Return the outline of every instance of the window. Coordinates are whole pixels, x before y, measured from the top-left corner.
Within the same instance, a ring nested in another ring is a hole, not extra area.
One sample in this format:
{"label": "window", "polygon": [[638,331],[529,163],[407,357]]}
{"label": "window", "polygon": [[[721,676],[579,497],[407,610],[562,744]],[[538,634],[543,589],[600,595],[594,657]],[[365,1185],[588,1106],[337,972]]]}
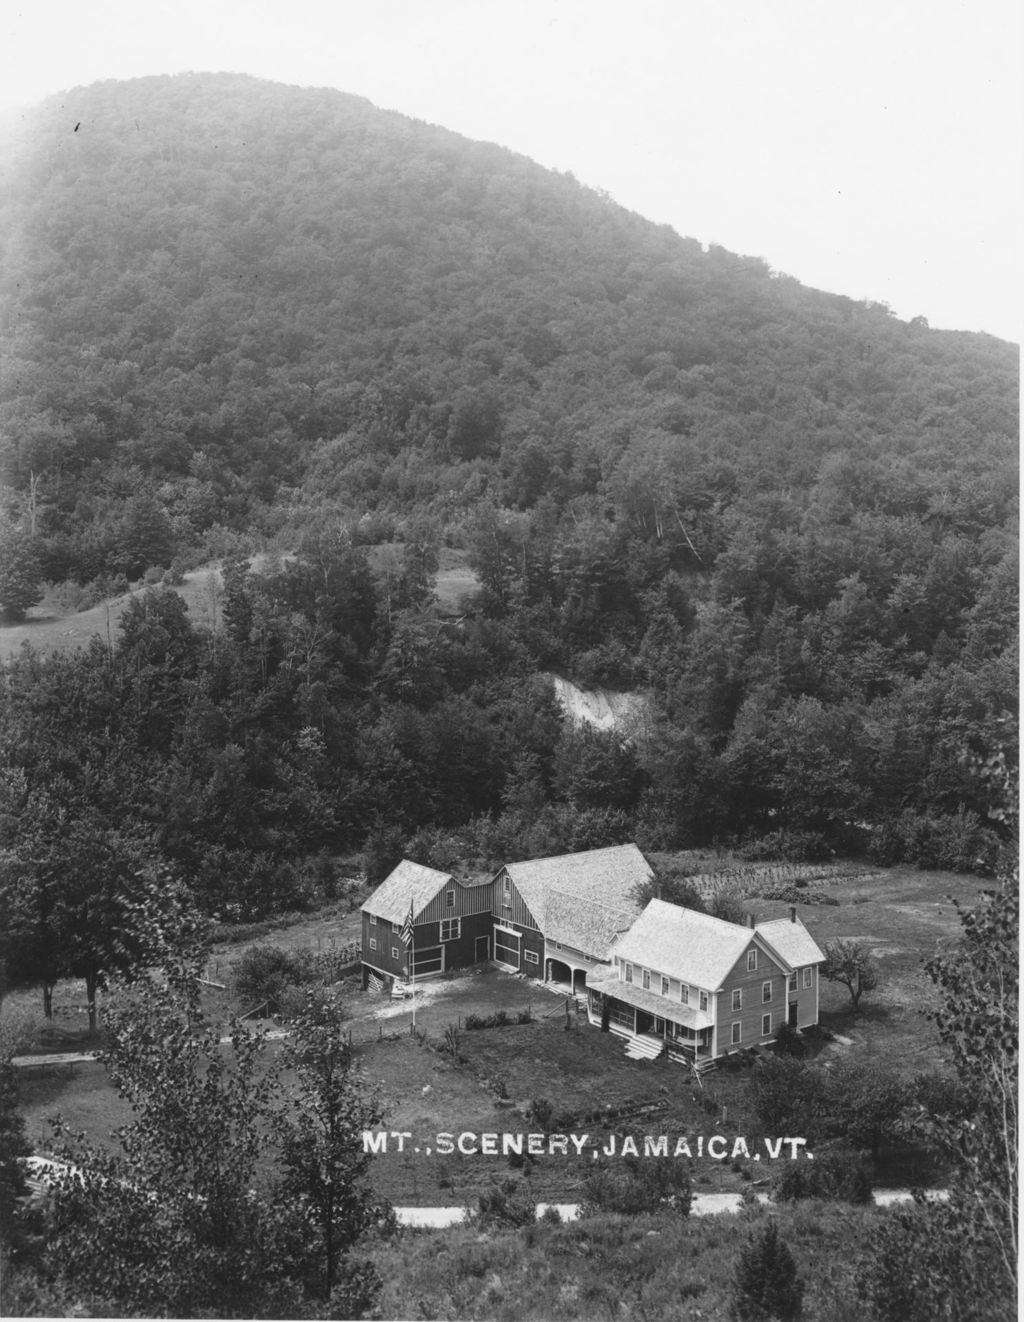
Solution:
{"label": "window", "polygon": [[377,925],[377,917],[373,914],[369,914],[369,923],[372,927]]}
{"label": "window", "polygon": [[524,959],[526,963],[535,964],[539,964],[539,957],[537,953],[533,951],[527,950],[524,953]]}
{"label": "window", "polygon": [[699,1009],[703,1011],[708,1011],[708,993],[705,991],[700,991],[699,996]]}
{"label": "window", "polygon": [[757,949],[750,949],[747,954],[747,971],[756,971],[757,967]]}
{"label": "window", "polygon": [[732,1011],[738,1011],[742,1009],[742,990],[737,989],[732,992]]}
{"label": "window", "polygon": [[454,909],[455,905],[455,890],[450,890],[446,892],[446,909]]}
{"label": "window", "polygon": [[633,968],[632,964],[627,962],[624,967],[625,969],[625,982],[629,983],[633,983]]}
{"label": "window", "polygon": [[762,1036],[769,1036],[771,1033],[771,1021],[772,1017],[770,1013],[762,1015]]}
{"label": "window", "polygon": [[739,1044],[741,1041],[741,1023],[737,1021],[732,1023],[731,1030],[731,1044]]}
{"label": "window", "polygon": [[369,945],[370,950],[375,951],[377,950],[377,942],[375,938],[370,938]]}
{"label": "window", "polygon": [[805,989],[813,986],[813,971],[812,967],[806,967],[803,971],[803,985]]}
{"label": "window", "polygon": [[689,1004],[689,986],[685,984],[681,984],[680,989],[680,999],[682,1004]]}
{"label": "window", "polygon": [[769,980],[763,983],[762,988],[762,999],[763,1003],[771,1002],[772,996],[772,982]]}
{"label": "window", "polygon": [[668,996],[670,991],[670,982],[668,978],[662,975],[661,980],[661,994],[664,996]]}
{"label": "window", "polygon": [[400,957],[398,947],[391,947],[391,955],[392,959],[397,961]]}
{"label": "window", "polygon": [[790,976],[788,985],[790,991],[798,991],[798,986],[797,973],[794,971]]}
{"label": "window", "polygon": [[392,933],[400,933],[402,929],[402,924],[397,922],[392,922],[391,927]]}
{"label": "window", "polygon": [[642,972],[642,984],[643,988],[649,990],[651,985],[651,978],[650,971],[645,968]]}
{"label": "window", "polygon": [[506,876],[503,882],[503,892],[505,896],[510,897],[511,895],[511,883],[510,878]]}
{"label": "window", "polygon": [[440,940],[444,942],[457,939],[461,936],[461,918],[451,919],[441,920],[440,925]]}

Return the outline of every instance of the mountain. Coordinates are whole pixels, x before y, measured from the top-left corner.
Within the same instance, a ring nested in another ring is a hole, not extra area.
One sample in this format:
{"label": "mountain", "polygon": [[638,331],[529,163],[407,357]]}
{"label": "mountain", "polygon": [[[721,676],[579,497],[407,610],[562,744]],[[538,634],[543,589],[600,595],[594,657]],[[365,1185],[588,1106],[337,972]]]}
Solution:
{"label": "mountain", "polygon": [[[522,855],[634,834],[658,848],[717,837],[780,836],[773,848],[861,847],[870,828],[877,856],[972,861],[986,856],[984,815],[993,800],[985,762],[1015,745],[1017,349],[992,337],[900,322],[884,307],[806,288],[763,262],[700,244],[504,149],[476,143],[331,90],[300,90],[235,75],[172,76],[100,84],[57,96],[23,119],[1,178],[0,605],[17,608],[33,575],[90,599],[148,575],[228,556],[222,641],[180,638],[187,676],[160,654],[161,684],[185,685],[147,757],[240,748],[238,767],[210,769],[198,799],[235,775],[253,794],[237,810],[236,846],[294,852],[305,730],[317,729],[317,824],[307,848],[358,844],[374,832],[460,831],[476,821],[474,840],[422,847]],[[645,690],[647,742],[625,749],[595,732],[559,732],[557,707],[529,686],[545,671],[570,677],[583,688]],[[482,585],[475,604],[457,620],[431,605],[430,584],[442,549],[467,560]],[[260,582],[238,567],[258,544],[270,542],[294,556]],[[179,766],[179,829],[186,834],[204,816]],[[188,630],[166,601],[160,628],[171,637]],[[224,804],[206,814],[223,836]]]}
{"label": "mountain", "polygon": [[[709,511],[761,487],[808,488],[833,469],[897,467],[898,483],[880,496],[891,504],[988,481],[1003,490],[1015,432],[1015,349],[990,337],[937,332],[896,321],[884,308],[806,289],[762,263],[690,241],[510,152],[407,119],[337,92],[299,90],[238,76],[186,75],[99,84],[51,99],[26,120],[3,186],[3,480],[22,491],[34,472],[49,513],[43,522],[48,577],[88,576],[121,565],[132,575],[195,543],[212,525],[279,527],[289,510],[330,505],[349,516],[427,508],[450,524],[486,494],[502,507],[594,497],[684,543],[673,509],[688,512],[693,564],[712,560],[718,533]],[[119,545],[113,528],[134,502],[158,528],[145,545]],[[650,476],[664,489],[662,501],[649,502]]]}

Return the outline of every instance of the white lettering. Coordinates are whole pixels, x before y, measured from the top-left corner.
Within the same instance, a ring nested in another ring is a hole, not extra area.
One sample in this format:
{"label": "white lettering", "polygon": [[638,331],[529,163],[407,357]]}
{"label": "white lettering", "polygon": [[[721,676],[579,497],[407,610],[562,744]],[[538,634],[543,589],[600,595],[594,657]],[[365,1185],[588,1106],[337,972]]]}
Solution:
{"label": "white lettering", "polygon": [[505,1133],[502,1139],[502,1155],[508,1155],[512,1153],[519,1155],[523,1154],[524,1137],[522,1133],[513,1134]]}
{"label": "white lettering", "polygon": [[726,1141],[724,1137],[720,1135],[714,1135],[708,1139],[707,1148],[708,1156],[714,1159],[719,1160],[724,1159],[726,1152]]}
{"label": "white lettering", "polygon": [[439,1154],[445,1155],[449,1155],[454,1152],[453,1134],[446,1132],[436,1134],[436,1149]]}
{"label": "white lettering", "polygon": [[544,1149],[544,1134],[527,1134],[527,1150],[530,1155],[543,1155]]}
{"label": "white lettering", "polygon": [[770,1159],[778,1159],[780,1155],[783,1139],[778,1137],[774,1142],[774,1149],[772,1145],[774,1141],[766,1137],[764,1141]]}
{"label": "white lettering", "polygon": [[583,1134],[581,1137],[574,1134],[569,1137],[576,1150],[578,1155],[581,1155],[586,1145],[589,1138],[589,1134]]}
{"label": "white lettering", "polygon": [[362,1131],[364,1153],[373,1153],[375,1154],[386,1153],[387,1149],[387,1131],[379,1131],[375,1134],[371,1131]]}
{"label": "white lettering", "polygon": [[673,1155],[677,1157],[684,1156],[688,1158],[692,1157],[691,1149],[687,1140],[685,1137],[680,1137],[677,1141]]}
{"label": "white lettering", "polygon": [[605,1146],[602,1150],[603,1154],[607,1156],[614,1156],[616,1153],[616,1137],[613,1133],[608,1139]]}
{"label": "white lettering", "polygon": [[567,1155],[568,1146],[569,1140],[567,1135],[549,1135],[548,1144],[548,1150],[550,1154],[559,1153],[563,1155]]}
{"label": "white lettering", "polygon": [[470,1132],[465,1132],[459,1135],[457,1142],[458,1150],[464,1155],[476,1155],[477,1151],[475,1144],[475,1135]]}
{"label": "white lettering", "polygon": [[497,1155],[497,1149],[498,1135],[495,1133],[486,1133],[481,1136],[481,1152],[485,1155]]}
{"label": "white lettering", "polygon": [[635,1156],[639,1155],[636,1143],[634,1139],[631,1135],[627,1135],[623,1140],[622,1149],[622,1156],[630,1155]]}
{"label": "white lettering", "polygon": [[644,1140],[644,1156],[668,1156],[668,1140],[666,1135],[658,1136],[656,1140],[653,1136],[647,1135]]}
{"label": "white lettering", "polygon": [[743,1137],[737,1137],[734,1142],[730,1159],[734,1160],[741,1156],[748,1158],[750,1155],[746,1141]]}
{"label": "white lettering", "polygon": [[797,1148],[806,1144],[806,1138],[793,1138],[787,1137],[784,1141],[790,1144],[791,1152],[791,1159],[796,1159],[797,1155]]}
{"label": "white lettering", "polygon": [[411,1132],[405,1132],[391,1131],[390,1137],[398,1140],[398,1152],[404,1152],[404,1141],[407,1137],[411,1140],[412,1136]]}

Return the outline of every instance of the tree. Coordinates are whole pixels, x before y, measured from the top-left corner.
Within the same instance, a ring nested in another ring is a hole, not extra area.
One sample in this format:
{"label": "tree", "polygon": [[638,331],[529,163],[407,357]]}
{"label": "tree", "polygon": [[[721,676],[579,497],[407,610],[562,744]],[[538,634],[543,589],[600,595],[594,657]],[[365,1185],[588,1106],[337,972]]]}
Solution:
{"label": "tree", "polygon": [[798,1274],[795,1262],[787,1245],[780,1239],[776,1222],[770,1219],[761,1232],[754,1236],[742,1250],[737,1265],[732,1304],[733,1316],[743,1322],[765,1322],[769,1319],[789,1320],[801,1317],[805,1286]]}
{"label": "tree", "polygon": [[377,1126],[384,1115],[379,1099],[365,1094],[362,1079],[355,1068],[351,1050],[342,1037],[343,1008],[337,994],[328,988],[307,989],[303,1011],[290,1022],[292,1036],[284,1050],[284,1065],[293,1071],[296,1085],[277,1115],[284,1173],[283,1195],[296,1201],[315,1234],[308,1242],[311,1284],[315,1296],[344,1304],[343,1317],[358,1317],[371,1303],[380,1281],[370,1266],[345,1261],[348,1252],[365,1229],[390,1215],[390,1210],[376,1205],[363,1181],[370,1158],[363,1152],[362,1131]]}
{"label": "tree", "polygon": [[999,889],[985,894],[976,909],[961,912],[962,938],[956,951],[934,957],[925,967],[939,991],[940,1003],[935,1018],[941,1038],[950,1053],[969,1105],[966,1109],[947,1096],[946,1104],[920,1113],[920,1131],[945,1146],[955,1171],[948,1204],[919,1203],[891,1215],[870,1239],[856,1284],[881,1322],[927,1322],[939,1316],[957,1322],[991,1322],[1014,1314],[1017,1288],[1018,1183],[1018,983],[1019,900],[1015,867],[1005,868]]}
{"label": "tree", "polygon": [[292,1264],[302,1259],[305,1226],[261,1186],[259,1160],[269,1144],[273,1071],[266,1068],[263,1036],[232,1023],[229,1044],[221,1045],[219,1028],[204,1019],[196,979],[202,958],[195,950],[169,960],[162,979],[145,977],[108,1012],[105,1064],[114,1085],[131,1108],[135,1118],[119,1132],[122,1153],[112,1157],[62,1132],[61,1154],[72,1166],[59,1182],[47,1259],[88,1298],[139,1316],[154,1312],[174,1316],[296,1316],[301,1297]]}
{"label": "tree", "polygon": [[18,621],[24,619],[28,607],[39,601],[42,595],[42,579],[40,563],[34,544],[27,530],[9,521],[5,513],[0,509],[0,617],[10,621]]}
{"label": "tree", "polygon": [[171,871],[154,858],[143,841],[110,829],[100,808],[78,802],[66,810],[56,796],[71,798],[71,789],[57,779],[50,789],[28,797],[25,828],[6,858],[0,896],[10,924],[11,974],[19,983],[42,983],[44,1013],[52,1015],[52,990],[60,977],[81,977],[85,982],[91,1032],[97,1028],[97,994],[112,975],[131,976],[153,955],[153,922],[179,924],[183,935],[199,922],[189,898]]}
{"label": "tree", "polygon": [[827,979],[847,986],[855,1011],[859,1006],[861,994],[874,990],[878,984],[877,968],[866,946],[860,942],[838,938],[825,944],[826,959],[821,968],[822,975]]}
{"label": "tree", "polygon": [[24,1119],[18,1109],[18,1090],[14,1069],[9,1058],[0,1058],[0,1248],[6,1251],[15,1239],[17,1223],[16,1200],[27,1192],[25,1176],[20,1160],[31,1154],[32,1149],[27,1140]]}

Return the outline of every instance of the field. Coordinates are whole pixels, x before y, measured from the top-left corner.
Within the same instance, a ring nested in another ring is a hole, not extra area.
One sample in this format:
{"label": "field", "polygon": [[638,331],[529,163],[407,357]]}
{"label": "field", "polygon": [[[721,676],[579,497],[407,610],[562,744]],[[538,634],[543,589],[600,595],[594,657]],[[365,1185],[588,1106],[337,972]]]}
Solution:
{"label": "field", "polygon": [[[510,1174],[509,1158],[428,1154],[440,1132],[530,1132],[540,1127],[529,1119],[531,1102],[544,1098],[553,1105],[555,1131],[585,1133],[602,1142],[609,1133],[747,1133],[754,1125],[745,1108],[745,1068],[727,1063],[707,1079],[704,1093],[684,1067],[668,1062],[637,1062],[626,1059],[621,1039],[591,1027],[560,996],[524,979],[487,969],[422,984],[416,996],[416,1038],[412,1034],[412,1004],[360,991],[357,978],[343,983],[350,1032],[361,1070],[386,1101],[388,1129],[413,1134],[404,1151],[375,1155],[371,1176],[378,1191],[401,1205],[436,1205],[469,1203],[492,1179]],[[823,982],[820,1021],[836,1036],[815,1046],[824,1059],[864,1060],[908,1075],[942,1066],[942,1052],[927,1013],[934,998],[922,961],[958,936],[958,923],[951,895],[970,905],[983,883],[960,876],[895,869],[885,872],[841,875],[826,888],[839,904],[800,905],[801,916],[819,943],[840,935],[866,942],[879,962],[880,984],[854,1015],[846,988]],[[31,1136],[42,1151],[49,1140],[46,1117],[58,1111],[72,1125],[100,1141],[128,1115],[108,1085],[101,1065],[85,1063],[68,1075],[23,1073],[19,1086]],[[574,1201],[591,1159],[554,1154],[526,1164],[539,1201]],[[294,948],[345,944],[356,932],[357,915],[333,912],[326,918],[308,917],[260,939]],[[68,1051],[76,1041],[85,1046],[80,988],[67,983],[60,989],[56,1027],[38,1047]],[[726,1163],[706,1162],[693,1170],[697,1187],[735,1189],[762,1177],[762,1169],[734,1170]],[[488,1015],[503,1008],[512,1019],[528,1008],[531,1022],[471,1031],[464,1028],[466,1014]],[[221,980],[229,981],[230,965],[252,938],[237,946],[220,946],[210,964]],[[207,1009],[215,1017],[239,1008],[230,992],[208,991]],[[788,915],[787,903],[752,900],[759,919]],[[445,1032],[451,1025],[457,1032],[458,1063],[445,1048]],[[8,1017],[27,1002],[21,993],[3,1005]]]}
{"label": "field", "polygon": [[[25,641],[41,654],[64,652],[87,646],[93,636],[116,641],[120,620],[128,603],[147,589],[140,585],[130,591],[83,611],[63,610],[50,598],[30,608],[24,621],[14,624],[0,623],[0,663],[13,657]],[[207,565],[185,574],[183,582],[173,588],[188,606],[191,621],[198,627],[214,627],[219,619],[221,584],[219,566]],[[479,589],[479,579],[466,563],[464,552],[450,548],[441,548],[439,570],[435,579],[435,591],[440,608],[449,613],[456,613],[465,597]],[[372,548],[370,558],[372,564],[380,562],[388,547]]]}
{"label": "field", "polygon": [[[41,654],[64,652],[87,646],[93,636],[116,641],[119,622],[128,603],[147,589],[141,586],[84,611],[63,611],[47,600],[29,609],[25,621],[15,624],[0,624],[0,663],[16,654],[25,641]],[[218,620],[220,577],[216,566],[205,566],[184,575],[183,583],[176,585],[175,590],[186,602],[192,622],[200,626],[209,626]]]}

